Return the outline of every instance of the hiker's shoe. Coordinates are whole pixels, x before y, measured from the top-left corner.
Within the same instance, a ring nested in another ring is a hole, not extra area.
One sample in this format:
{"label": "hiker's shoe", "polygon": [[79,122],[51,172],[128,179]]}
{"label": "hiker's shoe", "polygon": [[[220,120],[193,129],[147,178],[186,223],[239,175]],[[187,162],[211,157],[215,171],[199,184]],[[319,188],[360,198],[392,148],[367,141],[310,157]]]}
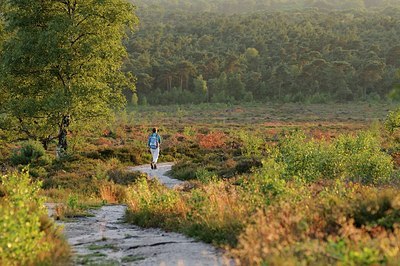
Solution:
{"label": "hiker's shoe", "polygon": [[157,169],[157,165],[155,163],[154,165],[154,169]]}
{"label": "hiker's shoe", "polygon": [[151,163],[151,169],[154,169],[154,165],[155,164]]}

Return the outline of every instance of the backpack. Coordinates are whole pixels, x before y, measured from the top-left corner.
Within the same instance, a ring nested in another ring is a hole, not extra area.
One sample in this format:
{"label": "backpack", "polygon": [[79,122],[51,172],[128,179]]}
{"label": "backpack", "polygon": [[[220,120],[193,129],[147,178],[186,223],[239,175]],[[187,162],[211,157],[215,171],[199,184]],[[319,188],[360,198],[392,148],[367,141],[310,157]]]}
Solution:
{"label": "backpack", "polygon": [[152,134],[149,139],[149,144],[150,148],[154,149],[158,148],[159,144],[158,139],[158,135],[156,134]]}

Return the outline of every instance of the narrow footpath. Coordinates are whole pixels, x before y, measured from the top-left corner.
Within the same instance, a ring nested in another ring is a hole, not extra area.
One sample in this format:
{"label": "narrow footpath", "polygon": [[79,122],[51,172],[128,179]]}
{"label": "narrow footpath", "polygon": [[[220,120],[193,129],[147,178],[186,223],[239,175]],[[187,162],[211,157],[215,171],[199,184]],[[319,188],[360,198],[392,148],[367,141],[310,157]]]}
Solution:
{"label": "narrow footpath", "polygon": [[[223,259],[222,254],[212,246],[187,237],[180,234],[167,232],[157,229],[145,229],[122,222],[127,207],[123,205],[110,205],[92,211],[93,217],[77,218],[70,222],[63,222],[64,230],[66,236],[75,254],[74,262],[77,265],[158,265],[173,266],[177,265],[181,266],[208,265],[224,265],[229,264]],[[158,164],[158,170],[151,170],[149,165],[128,168],[131,171],[140,171],[147,174],[153,178],[158,178],[162,183],[171,188],[180,183],[180,181],[169,178],[166,174],[171,168],[171,163]]]}

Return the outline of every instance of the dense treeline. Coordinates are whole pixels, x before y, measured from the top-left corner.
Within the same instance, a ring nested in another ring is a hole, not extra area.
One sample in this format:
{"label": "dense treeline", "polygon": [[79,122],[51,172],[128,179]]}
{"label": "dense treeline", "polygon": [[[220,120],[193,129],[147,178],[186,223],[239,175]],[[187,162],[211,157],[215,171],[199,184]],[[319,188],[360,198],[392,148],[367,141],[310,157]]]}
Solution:
{"label": "dense treeline", "polygon": [[[185,8],[183,1],[146,1],[147,6],[139,1],[138,10],[141,22],[140,30],[128,41],[127,46],[130,57],[125,68],[137,76],[137,92],[139,99],[133,96],[133,102],[156,104],[204,102],[265,101],[305,101],[314,102],[382,99],[386,97],[398,79],[397,70],[400,66],[400,5],[378,9],[336,10],[329,11],[316,8],[292,10],[264,11],[242,14],[223,14],[216,12],[189,12],[169,9],[176,5]],[[359,3],[362,8],[390,4],[389,1],[329,1],[340,7],[346,8],[345,3]],[[187,11],[203,2],[217,9],[229,2],[221,0],[210,3],[203,1],[189,1]],[[254,9],[259,2],[265,5],[275,2],[288,5],[288,1],[238,1],[238,7],[243,3]],[[302,7],[306,4],[317,1],[296,1]],[[164,4],[164,8],[157,8],[151,4]]]}
{"label": "dense treeline", "polygon": [[332,10],[333,9],[356,9],[365,8],[369,9],[374,8],[380,8],[398,4],[398,0],[212,0],[173,0],[135,0],[134,3],[142,8],[153,8],[155,7],[168,10],[178,10],[183,11],[228,13],[240,13],[257,11],[262,10],[289,10],[307,8],[315,8]]}

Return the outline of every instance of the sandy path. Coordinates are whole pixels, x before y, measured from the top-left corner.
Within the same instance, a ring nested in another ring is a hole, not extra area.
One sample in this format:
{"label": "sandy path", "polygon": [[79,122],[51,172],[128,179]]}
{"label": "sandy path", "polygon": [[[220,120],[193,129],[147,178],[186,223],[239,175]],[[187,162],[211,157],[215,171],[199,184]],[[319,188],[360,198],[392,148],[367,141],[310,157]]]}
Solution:
{"label": "sandy path", "polygon": [[[65,234],[76,255],[74,261],[78,265],[183,265],[225,265],[222,254],[210,245],[196,241],[192,239],[176,233],[171,233],[156,229],[145,229],[129,224],[123,223],[123,217],[127,206],[119,205],[105,206],[100,209],[92,211],[93,217],[78,218],[71,222],[63,223]],[[151,170],[149,165],[134,167],[130,167],[129,170],[147,173],[153,178],[159,178],[162,183],[169,187],[173,187],[181,182],[170,178],[166,176],[166,172],[171,169],[171,163],[159,164],[157,170]]]}
{"label": "sandy path", "polygon": [[172,188],[176,185],[183,183],[182,181],[175,179],[170,178],[166,175],[168,171],[170,171],[173,164],[171,163],[159,163],[161,164],[157,164],[157,169],[154,170],[150,168],[150,164],[133,167],[128,167],[129,172],[130,171],[139,171],[145,173],[151,177],[152,178],[157,178],[159,179],[161,183],[170,188]]}

